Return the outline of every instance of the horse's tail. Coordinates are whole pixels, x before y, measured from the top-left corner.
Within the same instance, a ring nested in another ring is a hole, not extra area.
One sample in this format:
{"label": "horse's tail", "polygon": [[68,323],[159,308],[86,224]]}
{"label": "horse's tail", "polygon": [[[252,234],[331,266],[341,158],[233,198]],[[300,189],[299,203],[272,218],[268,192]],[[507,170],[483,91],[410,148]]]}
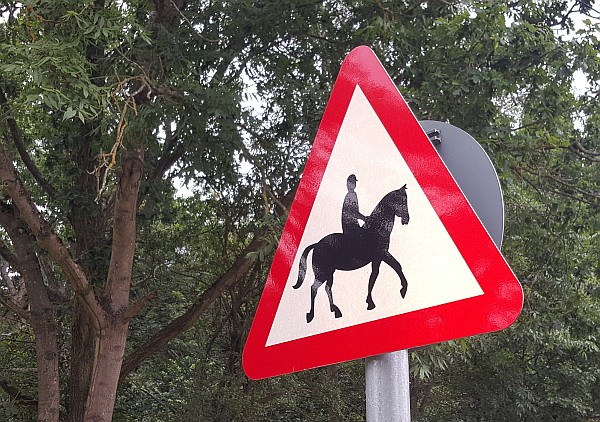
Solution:
{"label": "horse's tail", "polygon": [[304,280],[306,272],[307,266],[307,257],[310,252],[317,245],[316,243],[307,247],[302,254],[301,259],[299,265],[299,270],[298,279],[297,283],[293,286],[294,289],[298,289],[302,284]]}

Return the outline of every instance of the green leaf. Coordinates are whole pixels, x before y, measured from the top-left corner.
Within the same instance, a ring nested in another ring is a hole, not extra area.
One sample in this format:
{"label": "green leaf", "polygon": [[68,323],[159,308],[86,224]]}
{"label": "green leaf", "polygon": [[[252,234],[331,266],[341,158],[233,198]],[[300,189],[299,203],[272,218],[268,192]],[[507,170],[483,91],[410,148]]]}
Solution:
{"label": "green leaf", "polygon": [[77,113],[78,112],[70,107],[68,107],[63,116],[63,120],[68,120],[74,117]]}

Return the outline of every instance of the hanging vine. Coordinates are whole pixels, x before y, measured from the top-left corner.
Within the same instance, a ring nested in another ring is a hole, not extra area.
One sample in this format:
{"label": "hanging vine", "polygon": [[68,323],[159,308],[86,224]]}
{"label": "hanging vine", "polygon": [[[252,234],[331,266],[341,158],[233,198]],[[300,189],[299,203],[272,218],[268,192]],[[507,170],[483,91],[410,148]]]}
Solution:
{"label": "hanging vine", "polygon": [[[137,116],[137,103],[141,95],[149,99],[152,92],[152,88],[149,80],[146,75],[127,78],[117,83],[111,93],[111,97],[116,107],[119,117],[115,133],[115,140],[109,152],[100,152],[96,168],[90,174],[95,174],[96,180],[97,193],[95,201],[99,201],[106,189],[108,176],[109,172],[114,169],[117,163],[117,155],[120,148],[123,147],[124,134],[128,126],[128,112],[131,111]],[[137,86],[135,90],[128,92],[131,85]],[[120,93],[127,93],[124,100],[120,98]]]}

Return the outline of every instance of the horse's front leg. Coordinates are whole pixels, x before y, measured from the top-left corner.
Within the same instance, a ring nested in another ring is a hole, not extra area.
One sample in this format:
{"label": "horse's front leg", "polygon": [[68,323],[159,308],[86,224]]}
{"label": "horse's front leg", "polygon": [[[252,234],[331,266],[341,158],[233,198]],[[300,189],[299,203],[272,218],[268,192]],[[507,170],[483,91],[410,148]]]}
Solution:
{"label": "horse's front leg", "polygon": [[401,281],[401,288],[400,293],[403,299],[405,296],[407,291],[408,283],[405,277],[400,264],[388,251],[383,257],[383,261],[391,267],[398,275]]}
{"label": "horse's front leg", "polygon": [[366,309],[371,310],[375,308],[375,305],[372,299],[372,291],[376,280],[378,276],[381,262],[381,260],[373,260],[372,263],[372,271],[369,280],[368,289],[368,293],[366,301],[368,305]]}

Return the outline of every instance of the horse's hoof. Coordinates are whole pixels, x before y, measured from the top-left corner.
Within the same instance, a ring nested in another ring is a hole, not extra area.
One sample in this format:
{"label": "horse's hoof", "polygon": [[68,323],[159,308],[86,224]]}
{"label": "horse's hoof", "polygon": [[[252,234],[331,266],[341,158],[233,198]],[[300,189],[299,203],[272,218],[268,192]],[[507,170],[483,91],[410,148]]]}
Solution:
{"label": "horse's hoof", "polygon": [[404,298],[405,298],[407,290],[407,286],[403,286],[400,291],[401,297]]}
{"label": "horse's hoof", "polygon": [[311,313],[307,313],[306,316],[307,323],[309,323],[313,320],[314,316],[315,315]]}
{"label": "horse's hoof", "polygon": [[372,302],[367,302],[368,306],[367,307],[368,310],[371,310],[375,308],[376,307],[374,303]]}
{"label": "horse's hoof", "polygon": [[335,318],[339,318],[342,317],[342,314],[340,310],[338,309],[333,310]]}

